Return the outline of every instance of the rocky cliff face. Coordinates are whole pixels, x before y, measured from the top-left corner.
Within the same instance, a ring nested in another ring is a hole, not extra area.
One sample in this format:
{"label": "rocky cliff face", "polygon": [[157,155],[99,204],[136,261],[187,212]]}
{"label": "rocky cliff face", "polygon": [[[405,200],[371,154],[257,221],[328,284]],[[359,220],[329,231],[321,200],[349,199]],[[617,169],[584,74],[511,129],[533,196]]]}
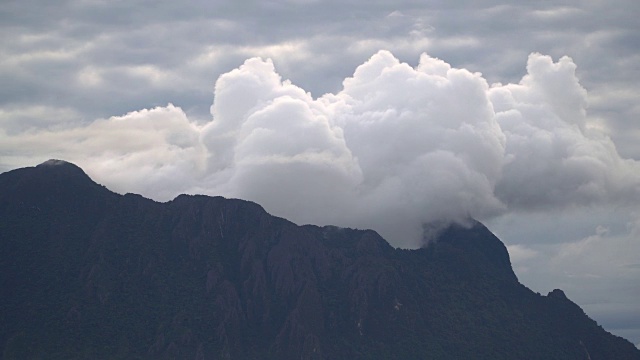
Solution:
{"label": "rocky cliff face", "polygon": [[4,359],[21,358],[274,359],[589,359],[640,359],[640,352],[630,343],[604,331],[558,290],[544,296],[533,293],[516,280],[505,246],[479,222],[468,227],[450,226],[425,249],[409,250],[394,249],[374,231],[297,225],[267,213],[258,205],[247,201],[201,196],[182,196],[162,204],[132,194],[118,195],[93,182],[80,168],[66,162],[50,161],[35,167],[0,174],[0,301],[0,343]]}

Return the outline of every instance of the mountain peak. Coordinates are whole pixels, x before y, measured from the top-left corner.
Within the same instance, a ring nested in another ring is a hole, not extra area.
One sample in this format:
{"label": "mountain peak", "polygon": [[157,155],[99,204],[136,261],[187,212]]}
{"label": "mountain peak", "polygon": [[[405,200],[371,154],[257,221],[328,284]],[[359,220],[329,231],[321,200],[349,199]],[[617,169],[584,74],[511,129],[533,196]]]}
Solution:
{"label": "mountain peak", "polygon": [[[504,244],[485,226],[477,220],[470,219],[468,222],[463,224],[453,223],[448,226],[441,229],[437,237],[428,244],[427,248],[434,248],[436,252],[449,248],[458,249],[459,252],[457,256],[470,259],[468,264],[474,267],[479,266],[484,269],[481,273],[497,275],[513,281],[517,282],[517,278],[512,268],[508,252]],[[478,269],[471,269],[471,272],[477,272]]]}
{"label": "mountain peak", "polygon": [[36,169],[49,172],[54,171],[61,174],[72,175],[80,175],[84,176],[89,179],[88,175],[78,166],[70,162],[64,160],[54,159],[50,159],[36,166]]}
{"label": "mountain peak", "polygon": [[46,200],[67,201],[74,199],[81,202],[83,198],[88,198],[102,194],[110,193],[107,189],[94,182],[78,165],[62,160],[50,159],[34,167],[20,168],[3,173],[0,179],[0,186],[4,191],[0,195],[0,201],[8,202],[12,199],[29,199],[30,203],[36,204]]}
{"label": "mountain peak", "polygon": [[63,160],[55,159],[50,159],[44,162],[37,166],[64,166],[75,165],[69,162]]}
{"label": "mountain peak", "polygon": [[558,289],[555,289],[548,293],[547,297],[563,300],[568,300],[567,296],[566,295],[562,290]]}

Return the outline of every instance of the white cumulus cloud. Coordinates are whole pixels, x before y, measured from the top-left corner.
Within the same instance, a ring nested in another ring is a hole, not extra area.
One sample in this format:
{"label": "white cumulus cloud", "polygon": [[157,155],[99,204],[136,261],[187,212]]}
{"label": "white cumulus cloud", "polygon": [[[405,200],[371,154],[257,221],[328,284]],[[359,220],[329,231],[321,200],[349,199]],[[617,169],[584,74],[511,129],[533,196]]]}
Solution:
{"label": "white cumulus cloud", "polygon": [[[612,141],[596,126],[590,126],[587,114],[587,94],[575,75],[576,65],[566,56],[555,62],[546,55],[530,54],[526,74],[518,84],[489,84],[481,74],[453,67],[442,60],[423,54],[417,66],[411,66],[382,50],[361,65],[344,82],[341,90],[318,98],[279,76],[272,61],[253,57],[238,68],[220,76],[215,86],[211,120],[205,124],[190,119],[180,108],[170,105],[62,128],[24,129],[0,132],[0,152],[4,153],[3,168],[23,163],[28,159],[64,158],[85,168],[96,180],[119,192],[137,192],[158,200],[168,200],[183,192],[230,196],[256,201],[273,213],[300,223],[330,224],[376,229],[395,246],[414,247],[422,245],[423,224],[446,221],[461,221],[469,217],[485,220],[508,211],[555,209],[595,204],[638,201],[640,189],[640,169],[637,161],[620,158]],[[520,251],[525,258],[532,254]]]}

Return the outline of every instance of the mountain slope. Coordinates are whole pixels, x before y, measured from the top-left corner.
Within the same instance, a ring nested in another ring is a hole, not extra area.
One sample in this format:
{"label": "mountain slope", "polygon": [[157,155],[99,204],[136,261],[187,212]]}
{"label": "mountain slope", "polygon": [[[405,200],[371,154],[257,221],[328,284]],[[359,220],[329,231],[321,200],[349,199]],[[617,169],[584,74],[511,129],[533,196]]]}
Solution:
{"label": "mountain slope", "polygon": [[37,166],[0,174],[0,287],[0,344],[3,358],[92,359],[122,358],[177,359],[608,359],[640,359],[640,352],[630,342],[607,333],[558,290],[546,296],[536,295],[517,281],[504,245],[479,222],[470,227],[450,226],[428,248],[416,250],[394,249],[374,231],[300,225],[269,215],[256,203],[215,197],[182,195],[167,203],[158,203],[132,194],[118,195],[97,184],[75,165],[53,160]]}

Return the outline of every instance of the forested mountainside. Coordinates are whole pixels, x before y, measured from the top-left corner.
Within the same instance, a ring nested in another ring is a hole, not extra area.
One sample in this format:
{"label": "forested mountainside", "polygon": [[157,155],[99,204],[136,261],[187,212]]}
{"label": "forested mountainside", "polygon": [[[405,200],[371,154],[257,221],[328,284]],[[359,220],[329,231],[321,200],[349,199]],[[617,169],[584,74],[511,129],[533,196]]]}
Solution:
{"label": "forested mountainside", "polygon": [[640,359],[640,351],[629,342],[605,331],[559,290],[540,296],[519,283],[512,269],[506,247],[485,227],[477,221],[469,228],[453,224],[426,248],[415,250],[394,249],[374,231],[300,225],[270,215],[254,202],[216,197],[183,195],[163,204],[133,194],[119,195],[92,181],[80,168],[67,162],[51,160],[35,167],[13,170],[0,175],[0,349],[4,359],[478,359]]}

